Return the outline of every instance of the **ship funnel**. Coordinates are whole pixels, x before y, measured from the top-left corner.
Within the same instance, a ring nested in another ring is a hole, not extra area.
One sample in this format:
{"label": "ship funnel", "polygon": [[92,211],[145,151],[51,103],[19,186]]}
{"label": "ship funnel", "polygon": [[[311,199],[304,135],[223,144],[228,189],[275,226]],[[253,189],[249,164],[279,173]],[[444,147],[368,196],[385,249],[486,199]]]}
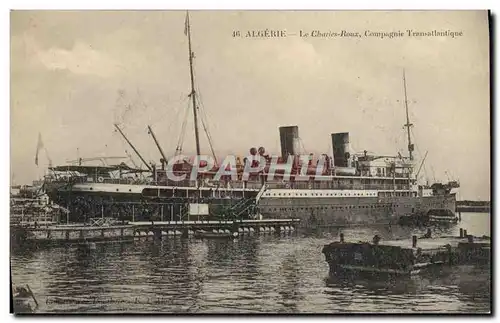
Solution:
{"label": "ship funnel", "polygon": [[331,133],[334,161],[334,165],[337,167],[349,167],[350,152],[349,147],[349,133]]}
{"label": "ship funnel", "polygon": [[298,126],[285,126],[279,128],[280,135],[281,149],[281,156],[285,161],[289,155],[297,155],[299,152],[299,139]]}

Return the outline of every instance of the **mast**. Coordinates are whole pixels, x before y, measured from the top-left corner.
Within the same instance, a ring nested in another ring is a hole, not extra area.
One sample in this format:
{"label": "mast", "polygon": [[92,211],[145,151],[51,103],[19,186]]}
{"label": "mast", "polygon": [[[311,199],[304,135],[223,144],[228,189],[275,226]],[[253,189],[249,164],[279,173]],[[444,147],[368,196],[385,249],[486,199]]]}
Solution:
{"label": "mast", "polygon": [[185,33],[187,34],[188,38],[189,59],[190,69],[191,91],[190,96],[191,96],[193,107],[194,124],[195,136],[196,148],[196,152],[198,156],[201,154],[200,151],[199,135],[197,115],[197,111],[196,94],[194,84],[193,60],[194,54],[192,51],[191,42],[191,36],[189,20],[189,13],[187,10],[186,14],[185,27]]}
{"label": "mast", "polygon": [[403,126],[407,128],[408,148],[409,156],[410,160],[413,160],[413,154],[414,146],[411,141],[411,139],[410,128],[414,125],[410,123],[409,117],[408,106],[407,95],[406,82],[405,75],[405,71],[403,68],[403,79],[404,91],[405,101],[404,99],[406,114],[406,124]]}
{"label": "mast", "polygon": [[117,124],[114,124],[115,127],[120,133],[126,141],[131,147],[138,156],[140,159],[151,172],[152,170],[152,169],[146,162],[137,150],[133,145],[128,139],[122,131],[118,126]]}

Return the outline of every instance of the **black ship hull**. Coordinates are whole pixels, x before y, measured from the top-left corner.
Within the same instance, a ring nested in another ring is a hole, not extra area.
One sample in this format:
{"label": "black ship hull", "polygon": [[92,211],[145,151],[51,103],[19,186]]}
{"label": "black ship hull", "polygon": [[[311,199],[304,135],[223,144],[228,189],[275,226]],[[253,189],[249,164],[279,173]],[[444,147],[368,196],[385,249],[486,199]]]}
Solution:
{"label": "black ship hull", "polygon": [[53,202],[66,208],[70,212],[68,222],[88,222],[89,218],[108,217],[128,221],[166,221],[197,220],[199,216],[193,216],[189,211],[189,204],[209,204],[209,213],[205,218],[228,219],[234,217],[240,217],[247,218],[255,215],[255,203],[256,191],[238,191],[205,189],[199,190],[192,188],[175,187],[129,186],[108,184],[94,185],[85,185],[80,185],[48,188],[47,193]]}
{"label": "black ship hull", "polygon": [[298,197],[262,198],[259,203],[259,210],[264,218],[296,218],[301,220],[301,226],[311,227],[320,226],[337,226],[383,224],[396,224],[401,216],[406,214],[420,211],[425,212],[431,209],[445,209],[455,212],[455,194],[428,196],[424,197],[400,196],[380,198],[376,197],[322,197],[302,198]]}

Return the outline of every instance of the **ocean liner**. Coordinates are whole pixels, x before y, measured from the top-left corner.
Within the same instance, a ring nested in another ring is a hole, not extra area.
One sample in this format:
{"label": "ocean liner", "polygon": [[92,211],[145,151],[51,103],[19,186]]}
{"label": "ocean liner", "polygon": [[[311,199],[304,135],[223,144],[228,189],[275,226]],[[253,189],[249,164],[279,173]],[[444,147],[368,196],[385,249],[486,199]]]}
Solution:
{"label": "ocean liner", "polygon": [[[411,141],[405,78],[403,74],[408,145],[408,156],[378,156],[365,152],[361,154],[351,153],[349,146],[349,133],[331,133],[333,156],[321,155],[316,162],[312,155],[306,160],[299,155],[299,135],[297,126],[280,127],[281,156],[269,156],[263,147],[250,149],[250,156],[236,161],[236,177],[227,175],[217,178],[216,173],[220,166],[217,162],[211,169],[197,174],[194,179],[189,177],[194,168],[207,166],[195,159],[177,159],[173,165],[167,159],[156,138],[152,129],[148,128],[162,156],[160,168],[147,164],[119,127],[115,127],[146,166],[145,170],[122,163],[111,165],[107,159],[101,157],[102,166],[85,165],[90,159],[77,159],[74,164],[49,167],[50,173],[45,179],[44,188],[51,200],[69,210],[67,221],[85,222],[89,219],[102,216],[132,220],[183,220],[205,218],[216,215],[227,217],[299,218],[304,226],[319,226],[388,223],[396,222],[400,215],[432,209],[446,209],[455,212],[455,204],[458,182],[438,183],[431,185],[418,185],[415,172],[414,145]],[[196,96],[193,73],[193,57],[189,19],[187,14],[185,32],[188,37],[192,103],[197,157],[200,155]],[[261,158],[262,167],[245,177],[246,165],[258,166],[259,162],[251,158],[256,156]],[[290,165],[289,173],[283,170],[273,171],[275,165]],[[188,176],[183,181],[171,180],[171,174]]]}

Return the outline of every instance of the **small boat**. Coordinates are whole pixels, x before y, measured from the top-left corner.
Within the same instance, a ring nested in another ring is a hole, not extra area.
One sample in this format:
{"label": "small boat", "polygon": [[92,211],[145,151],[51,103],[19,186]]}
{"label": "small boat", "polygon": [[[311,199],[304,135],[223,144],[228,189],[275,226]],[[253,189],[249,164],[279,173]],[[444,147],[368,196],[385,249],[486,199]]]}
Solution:
{"label": "small boat", "polygon": [[203,232],[197,231],[193,234],[195,238],[204,239],[227,239],[236,238],[238,234],[236,233],[220,232],[216,233],[210,232]]}
{"label": "small boat", "polygon": [[453,212],[448,209],[432,209],[427,212],[427,220],[429,224],[454,224],[458,222],[458,218]]}
{"label": "small boat", "polygon": [[417,212],[401,216],[398,220],[398,224],[405,225],[427,226],[434,225],[443,225],[456,224],[458,221],[458,217],[451,211],[447,209],[432,209],[426,212]]}
{"label": "small boat", "polygon": [[14,314],[29,313],[33,313],[37,310],[39,305],[32,291],[27,284],[25,288],[24,286],[13,287],[13,306]]}

